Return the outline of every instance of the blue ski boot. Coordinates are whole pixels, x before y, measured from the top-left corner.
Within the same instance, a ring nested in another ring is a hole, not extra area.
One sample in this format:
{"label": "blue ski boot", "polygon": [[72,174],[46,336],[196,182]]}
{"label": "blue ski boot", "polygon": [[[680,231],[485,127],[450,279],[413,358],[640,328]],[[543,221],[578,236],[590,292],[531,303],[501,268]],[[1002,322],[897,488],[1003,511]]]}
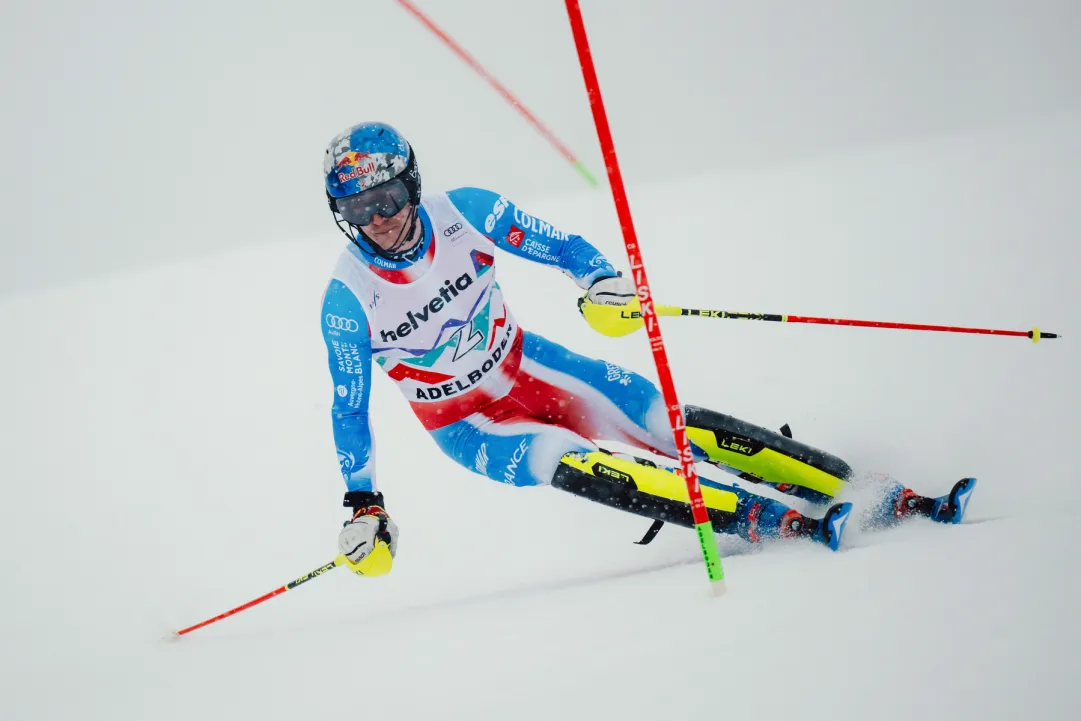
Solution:
{"label": "blue ski boot", "polygon": [[789,510],[782,519],[780,532],[781,538],[805,537],[828,546],[832,551],[838,551],[846,524],[852,508],[852,504],[846,502],[832,505],[822,519],[814,519],[804,516],[795,510]]}
{"label": "blue ski boot", "polygon": [[838,550],[852,507],[851,503],[845,502],[831,506],[819,523],[814,536],[814,540],[826,544],[833,552]]}
{"label": "blue ski boot", "polygon": [[966,478],[957,482],[947,495],[937,498],[923,496],[910,489],[898,485],[897,489],[888,493],[869,516],[866,525],[873,528],[893,526],[913,516],[921,516],[940,523],[960,523],[965,513],[972,492],[976,484],[976,478]]}
{"label": "blue ski boot", "polygon": [[968,504],[977,482],[976,478],[964,478],[957,482],[947,495],[933,499],[933,505],[930,511],[931,520],[942,523],[960,524],[966,512]]}

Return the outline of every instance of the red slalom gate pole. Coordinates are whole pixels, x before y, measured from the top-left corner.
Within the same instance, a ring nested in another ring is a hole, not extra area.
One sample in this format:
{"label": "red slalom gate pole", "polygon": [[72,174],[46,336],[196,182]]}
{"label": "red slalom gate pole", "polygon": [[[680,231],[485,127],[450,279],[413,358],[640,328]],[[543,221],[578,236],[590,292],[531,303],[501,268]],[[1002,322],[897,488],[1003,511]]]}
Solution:
{"label": "red slalom gate pole", "polygon": [[648,334],[655,363],[690,501],[693,520],[713,590],[717,595],[725,591],[724,574],[713,530],[703,498],[686,429],[684,416],[678,399],[633,222],[597,78],[579,5],[577,0],[565,0],[566,6],[598,136],[623,235],[629,266],[632,271],[641,308],[641,315]]}
{"label": "red slalom gate pole", "polygon": [[596,187],[598,182],[580,160],[504,86],[464,49],[409,0],[395,0],[398,4],[411,14],[428,29],[475,72],[492,86],[506,102],[516,109],[535,129],[543,137],[563,156],[590,185]]}

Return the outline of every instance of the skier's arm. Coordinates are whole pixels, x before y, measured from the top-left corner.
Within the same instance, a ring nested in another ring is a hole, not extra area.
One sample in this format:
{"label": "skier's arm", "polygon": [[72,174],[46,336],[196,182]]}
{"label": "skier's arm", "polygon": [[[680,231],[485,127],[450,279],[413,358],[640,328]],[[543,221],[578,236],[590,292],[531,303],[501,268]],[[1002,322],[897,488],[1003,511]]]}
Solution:
{"label": "skier's arm", "polygon": [[371,374],[371,343],[369,326],[361,304],[352,292],[339,280],[332,280],[324,296],[321,322],[334,389],[332,413],[333,432],[342,474],[349,492],[377,492],[374,477],[374,449],[368,409],[369,405]]}
{"label": "skier's arm", "polygon": [[559,268],[581,288],[587,289],[599,278],[616,276],[616,272],[608,260],[591,244],[579,236],[564,233],[545,221],[526,214],[508,200],[491,191],[478,188],[466,187],[450,191],[448,195],[452,202],[471,224],[503,250],[538,263]]}
{"label": "skier's arm", "polygon": [[338,549],[348,559],[350,569],[361,576],[378,576],[390,572],[396,551],[398,528],[385,509],[383,496],[376,488],[374,478],[374,446],[368,410],[369,406],[372,356],[370,330],[363,308],[354,294],[336,278],[327,286],[322,309],[322,326],[334,388],[332,411],[333,432],[342,474],[347,486],[344,503],[353,513],[339,532]]}

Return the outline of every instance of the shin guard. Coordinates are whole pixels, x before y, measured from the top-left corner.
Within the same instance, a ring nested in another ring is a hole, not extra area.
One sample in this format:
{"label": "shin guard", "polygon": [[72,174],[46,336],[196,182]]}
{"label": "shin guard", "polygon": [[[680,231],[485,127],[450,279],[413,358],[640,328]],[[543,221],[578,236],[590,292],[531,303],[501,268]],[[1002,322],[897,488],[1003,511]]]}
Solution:
{"label": "shin guard", "polygon": [[[599,451],[585,453],[568,453],[562,459],[550,485],[554,487],[605,505],[652,519],[690,528],[694,527],[691,510],[683,478],[668,470],[616,457]],[[737,520],[736,512],[739,499],[735,493],[703,485],[701,489],[711,523],[716,532],[734,532]]]}
{"label": "shin guard", "polygon": [[707,453],[710,461],[738,470],[749,480],[784,485],[789,484],[810,490],[828,497],[836,497],[852,473],[851,467],[841,459],[786,436],[726,415],[688,404],[685,409],[688,436],[693,444]]}

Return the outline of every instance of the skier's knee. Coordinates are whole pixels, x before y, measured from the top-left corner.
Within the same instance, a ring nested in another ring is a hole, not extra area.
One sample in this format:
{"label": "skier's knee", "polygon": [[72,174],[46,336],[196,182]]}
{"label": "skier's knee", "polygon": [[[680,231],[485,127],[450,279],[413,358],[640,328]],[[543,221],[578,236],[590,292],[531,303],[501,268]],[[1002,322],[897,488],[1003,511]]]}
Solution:
{"label": "skier's knee", "polygon": [[596,446],[589,441],[565,429],[553,426],[548,430],[529,436],[522,436],[518,444],[502,455],[495,467],[489,462],[486,475],[494,480],[518,486],[548,485],[552,482],[561,460],[566,454],[574,452],[587,453],[596,450]]}

